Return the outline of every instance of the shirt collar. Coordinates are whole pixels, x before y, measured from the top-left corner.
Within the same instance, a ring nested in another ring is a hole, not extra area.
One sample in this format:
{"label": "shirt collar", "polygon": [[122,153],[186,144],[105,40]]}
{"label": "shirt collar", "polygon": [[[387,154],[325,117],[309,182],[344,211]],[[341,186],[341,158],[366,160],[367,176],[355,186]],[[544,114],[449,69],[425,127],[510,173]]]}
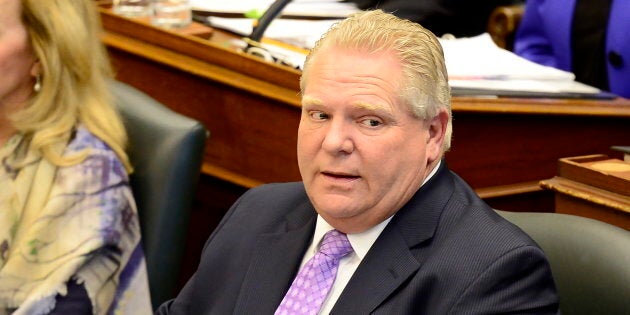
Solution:
{"label": "shirt collar", "polygon": [[[362,260],[373,244],[392,218],[391,216],[384,221],[369,229],[360,233],[351,234],[347,234],[348,239],[356,255]],[[327,232],[335,229],[318,214],[314,236],[314,240],[317,240],[318,245],[313,247],[315,252],[317,252],[319,248],[319,244]]]}

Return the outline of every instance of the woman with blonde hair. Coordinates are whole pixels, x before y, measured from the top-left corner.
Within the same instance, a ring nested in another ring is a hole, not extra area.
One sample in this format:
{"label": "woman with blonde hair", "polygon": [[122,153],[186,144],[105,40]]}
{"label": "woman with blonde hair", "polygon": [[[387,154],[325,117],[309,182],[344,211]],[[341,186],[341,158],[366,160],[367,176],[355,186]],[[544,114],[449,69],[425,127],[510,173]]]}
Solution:
{"label": "woman with blonde hair", "polygon": [[0,313],[27,314],[138,314],[151,313],[144,257],[140,244],[140,228],[128,177],[132,167],[125,152],[126,136],[121,120],[113,106],[107,83],[111,73],[106,53],[100,39],[101,29],[94,2],[89,0],[0,0],[0,82]]}

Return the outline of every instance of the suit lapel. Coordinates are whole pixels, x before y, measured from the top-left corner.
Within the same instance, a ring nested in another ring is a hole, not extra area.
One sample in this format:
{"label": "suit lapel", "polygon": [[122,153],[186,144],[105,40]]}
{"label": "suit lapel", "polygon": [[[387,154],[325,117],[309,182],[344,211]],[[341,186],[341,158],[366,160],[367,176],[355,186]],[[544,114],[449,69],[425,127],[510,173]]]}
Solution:
{"label": "suit lapel", "polygon": [[315,224],[316,213],[309,203],[305,203],[294,211],[290,212],[287,218],[285,228],[281,232],[265,234],[261,236],[242,285],[235,309],[235,314],[273,314],[289,287],[298,270],[304,253],[310,243]]}
{"label": "suit lapel", "polygon": [[332,310],[331,314],[368,314],[386,299],[395,289],[418,269],[420,265],[416,259],[411,255],[409,249],[400,234],[392,233],[381,234],[374,246],[387,247],[388,251],[370,251],[357,269]]}
{"label": "suit lapel", "polygon": [[432,238],[438,225],[441,214],[452,192],[452,178],[443,160],[440,168],[433,178],[422,187],[402,209],[395,215],[376,241],[357,269],[335,305],[331,313],[336,314],[368,314],[372,312],[405,281],[416,273],[426,258],[430,249],[429,245],[423,246],[424,242]]}

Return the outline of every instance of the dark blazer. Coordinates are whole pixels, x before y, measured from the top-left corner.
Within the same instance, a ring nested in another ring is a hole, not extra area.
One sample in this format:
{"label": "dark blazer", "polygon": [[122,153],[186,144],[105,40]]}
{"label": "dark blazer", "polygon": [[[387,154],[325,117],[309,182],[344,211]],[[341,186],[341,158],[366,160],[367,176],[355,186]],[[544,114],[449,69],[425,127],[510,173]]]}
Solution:
{"label": "dark blazer", "polygon": [[498,6],[507,5],[524,2],[520,0],[407,0],[348,0],[355,3],[360,9],[381,9],[386,12],[390,12],[399,17],[407,19],[418,23],[431,31],[438,36],[449,33],[458,37],[474,36],[486,32],[489,17],[493,10]]}
{"label": "dark blazer", "polygon": [[[487,314],[512,312],[522,314],[556,314],[558,306],[558,299],[549,266],[543,253],[529,237],[516,227],[503,219],[481,200],[463,180],[448,170],[444,162],[439,170],[392,219],[366,255],[333,308],[332,314]],[[265,185],[248,191],[235,203],[206,243],[198,270],[175,300],[166,303],[158,310],[158,314],[273,314],[297,272],[303,255],[311,240],[317,216],[301,182]]]}
{"label": "dark blazer", "polygon": [[[572,63],[571,36],[574,10],[576,5],[576,0],[529,0],[515,38],[514,52],[519,55],[534,62],[572,72]],[[605,48],[607,73],[610,91],[623,97],[630,98],[630,0],[612,0],[610,14],[607,27]]]}

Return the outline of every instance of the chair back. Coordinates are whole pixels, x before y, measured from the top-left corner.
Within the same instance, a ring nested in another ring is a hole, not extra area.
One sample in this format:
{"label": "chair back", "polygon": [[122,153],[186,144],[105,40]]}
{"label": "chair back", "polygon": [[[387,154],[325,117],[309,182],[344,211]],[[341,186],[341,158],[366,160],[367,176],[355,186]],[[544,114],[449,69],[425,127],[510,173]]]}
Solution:
{"label": "chair back", "polygon": [[165,301],[175,296],[185,244],[189,221],[190,208],[195,195],[206,140],[209,134],[203,125],[195,120],[174,112],[147,95],[126,84],[116,81],[112,86],[114,96],[129,137],[129,156],[134,169],[130,179],[139,214],[143,247],[145,254],[152,302],[154,309]]}
{"label": "chair back", "polygon": [[544,251],[550,263],[560,299],[560,308],[563,315],[582,314],[630,314],[630,231],[599,221],[583,217],[564,214],[496,211],[501,215],[519,227],[534,239]]}

